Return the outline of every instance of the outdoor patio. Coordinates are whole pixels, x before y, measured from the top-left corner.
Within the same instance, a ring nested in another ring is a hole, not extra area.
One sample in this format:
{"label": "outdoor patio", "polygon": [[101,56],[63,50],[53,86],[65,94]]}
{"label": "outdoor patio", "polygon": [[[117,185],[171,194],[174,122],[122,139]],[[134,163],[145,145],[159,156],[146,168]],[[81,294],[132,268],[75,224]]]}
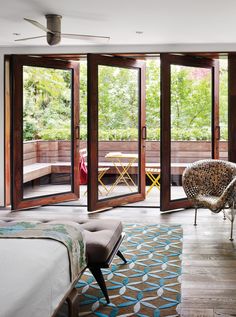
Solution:
{"label": "outdoor patio", "polygon": [[[24,173],[23,177],[24,183],[24,198],[35,197],[67,192],[71,191],[71,150],[69,141],[48,141],[37,140],[33,141],[24,142]],[[137,142],[117,141],[99,141],[99,155],[98,160],[100,169],[104,169],[104,173],[100,179],[98,189],[99,200],[110,198],[132,193],[137,191],[138,178],[137,173],[138,170],[137,157],[135,150]],[[211,143],[207,141],[172,141],[172,148],[173,150],[171,172],[172,178],[171,195],[171,199],[183,198],[185,196],[183,192],[181,181],[182,174],[186,165],[199,159],[211,158]],[[160,141],[146,141],[146,167],[155,168],[156,172],[160,167]],[[160,206],[160,191],[155,185],[145,199],[145,205]],[[80,188],[80,200],[75,204],[87,204],[87,186],[82,185]],[[124,183],[125,179],[121,179],[117,182],[120,176],[118,171],[127,166],[130,157],[133,158],[127,171],[125,178],[130,177],[126,183]],[[222,159],[227,159],[227,143],[224,141],[220,141],[220,154]],[[118,161],[118,169],[117,168],[117,162],[111,157],[111,153],[122,153],[122,157]],[[150,179],[146,175],[146,193],[151,183]],[[80,145],[81,149],[86,149],[86,142],[81,140]],[[84,157],[86,165],[87,157]],[[153,175],[156,178],[158,174]],[[119,150],[123,152],[116,152]]]}

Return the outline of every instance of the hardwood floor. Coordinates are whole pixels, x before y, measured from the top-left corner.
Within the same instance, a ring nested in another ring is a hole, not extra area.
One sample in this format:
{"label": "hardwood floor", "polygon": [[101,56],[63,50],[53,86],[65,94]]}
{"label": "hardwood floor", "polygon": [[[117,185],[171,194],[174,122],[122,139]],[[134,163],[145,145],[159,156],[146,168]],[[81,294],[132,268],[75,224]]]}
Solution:
{"label": "hardwood floor", "polygon": [[16,212],[12,213],[8,210],[0,210],[0,218],[11,217],[20,217],[26,219],[43,219],[66,218],[74,219],[83,218],[118,218],[124,222],[128,222],[178,224],[182,224],[183,228],[183,257],[182,294],[181,317],[197,317],[236,316],[236,228],[234,232],[235,242],[229,242],[230,222],[227,220],[223,221],[223,214],[213,214],[208,210],[203,209],[199,210],[198,221],[198,227],[193,226],[194,211],[191,209],[164,214],[160,214],[159,208],[144,208],[140,207],[134,208],[121,207],[98,213],[88,214],[85,208],[81,207],[57,206],[46,206],[25,211]]}

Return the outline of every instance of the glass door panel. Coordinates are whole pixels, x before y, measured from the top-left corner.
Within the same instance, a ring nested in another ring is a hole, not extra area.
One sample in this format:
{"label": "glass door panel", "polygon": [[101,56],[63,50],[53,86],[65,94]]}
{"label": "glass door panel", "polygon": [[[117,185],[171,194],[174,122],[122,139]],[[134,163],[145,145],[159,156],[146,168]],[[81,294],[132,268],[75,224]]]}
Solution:
{"label": "glass door panel", "polygon": [[220,71],[219,80],[219,117],[220,125],[219,123],[220,128],[219,135],[220,133],[219,152],[219,158],[223,160],[228,160],[228,60],[222,58],[219,62]]}
{"label": "glass door panel", "polygon": [[138,192],[139,188],[139,169],[138,167],[139,151],[139,70],[101,65],[100,65],[98,67],[98,185],[98,200],[125,195]]}
{"label": "glass door panel", "polygon": [[175,55],[161,54],[161,157],[161,211],[173,209],[184,208],[192,205],[187,199],[182,186],[182,175],[184,170],[188,164],[201,159],[219,158],[219,73],[218,62],[213,60],[199,57]]}
{"label": "glass door panel", "polygon": [[88,210],[93,211],[132,202],[143,200],[145,197],[145,141],[146,137],[145,116],[145,66],[143,62],[125,58],[111,57],[93,54],[88,54],[88,61],[88,168],[89,172],[88,191]]}
{"label": "glass door panel", "polygon": [[71,91],[72,81],[72,70],[57,69],[29,66],[23,66],[23,164],[23,199],[40,196],[44,196],[68,192],[72,192],[72,151],[71,147],[72,129],[72,124],[71,120],[73,113],[73,108]]}
{"label": "glass door panel", "polygon": [[79,195],[79,133],[78,129],[79,107],[79,74],[78,65],[73,63],[48,59],[22,56],[12,56],[12,80],[13,93],[12,114],[13,127],[12,132],[12,172],[12,194],[12,209],[20,209],[68,200],[77,199]]}
{"label": "glass door panel", "polygon": [[182,174],[185,168],[188,164],[201,159],[210,159],[212,156],[211,131],[211,113],[212,103],[211,70],[209,69],[177,65],[171,65],[171,99],[170,112],[171,142],[170,146],[171,164],[171,200],[186,198],[182,185]]}

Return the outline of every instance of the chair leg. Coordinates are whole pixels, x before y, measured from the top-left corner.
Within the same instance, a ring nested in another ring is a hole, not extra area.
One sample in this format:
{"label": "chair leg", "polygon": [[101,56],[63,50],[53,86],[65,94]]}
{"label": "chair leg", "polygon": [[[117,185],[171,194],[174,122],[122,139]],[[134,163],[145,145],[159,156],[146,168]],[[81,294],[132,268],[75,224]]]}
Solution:
{"label": "chair leg", "polygon": [[195,215],[194,222],[194,226],[197,226],[197,207],[195,207]]}
{"label": "chair leg", "polygon": [[229,220],[231,221],[231,225],[230,238],[229,240],[231,241],[235,240],[233,238],[233,227],[235,216],[235,212],[234,205],[231,209],[231,214]]}
{"label": "chair leg", "polygon": [[100,267],[96,267],[92,266],[94,267],[88,267],[91,272],[96,280],[102,291],[105,297],[108,304],[110,303],[110,301],[107,290],[104,278]]}
{"label": "chair leg", "polygon": [[127,261],[123,255],[120,250],[118,250],[117,255],[118,256],[125,262],[123,263],[127,263]]}

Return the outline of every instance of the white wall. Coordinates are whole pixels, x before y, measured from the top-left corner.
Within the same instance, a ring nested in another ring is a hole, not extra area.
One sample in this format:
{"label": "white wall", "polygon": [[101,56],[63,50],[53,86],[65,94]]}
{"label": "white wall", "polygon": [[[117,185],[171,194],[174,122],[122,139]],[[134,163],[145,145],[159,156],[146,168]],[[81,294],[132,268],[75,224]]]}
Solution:
{"label": "white wall", "polygon": [[132,46],[122,45],[124,46],[118,45],[94,46],[69,46],[47,47],[49,46],[41,47],[37,46],[31,47],[24,46],[12,47],[0,47],[0,95],[0,206],[4,206],[4,55],[7,54],[54,54],[58,53],[63,54],[63,53],[68,54],[79,53],[83,54],[90,53],[148,53],[175,52],[229,52],[231,51],[236,52],[236,43],[228,43],[221,44],[217,43],[215,44],[176,44],[154,45],[136,45]]}

